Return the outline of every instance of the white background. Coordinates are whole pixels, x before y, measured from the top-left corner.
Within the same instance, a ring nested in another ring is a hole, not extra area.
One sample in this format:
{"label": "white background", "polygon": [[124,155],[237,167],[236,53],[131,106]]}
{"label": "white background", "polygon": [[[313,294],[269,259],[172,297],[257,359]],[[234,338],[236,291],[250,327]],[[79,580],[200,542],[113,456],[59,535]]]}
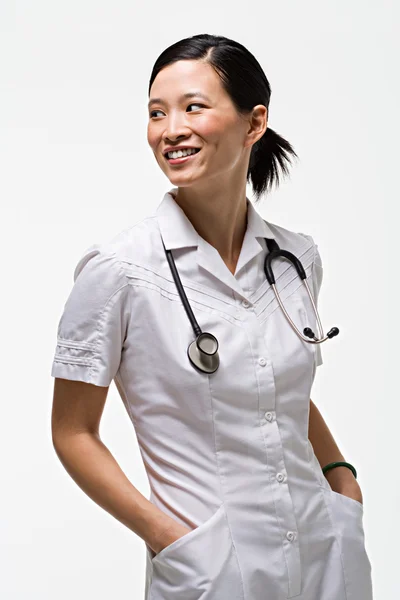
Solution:
{"label": "white background", "polygon": [[[375,600],[395,600],[398,596],[400,526],[398,512],[400,497],[398,451],[399,446],[398,253],[399,151],[399,11],[395,1],[284,2],[280,1],[176,3],[72,0],[65,2],[3,0],[0,4],[0,132],[2,379],[0,437],[1,467],[0,596],[5,600],[140,599],[144,592],[145,545],[142,540],[88,498],[67,474],[52,448],[50,418],[54,380],[50,376],[58,320],[73,283],[73,269],[86,247],[104,241],[153,212],[171,185],[160,170],[146,141],[148,84],[152,67],[159,54],[174,41],[199,33],[221,34],[241,42],[258,58],[272,86],[269,125],[293,144],[300,158],[284,185],[256,206],[266,220],[312,235],[318,244],[325,269],[320,298],[320,314],[326,329],[338,325],[341,335],[322,345],[324,364],[318,369],[312,395],[346,459],[356,466],[364,498],[365,542],[372,566]],[[148,497],[149,489],[133,428],[113,382],[101,424],[101,437],[134,485]]]}

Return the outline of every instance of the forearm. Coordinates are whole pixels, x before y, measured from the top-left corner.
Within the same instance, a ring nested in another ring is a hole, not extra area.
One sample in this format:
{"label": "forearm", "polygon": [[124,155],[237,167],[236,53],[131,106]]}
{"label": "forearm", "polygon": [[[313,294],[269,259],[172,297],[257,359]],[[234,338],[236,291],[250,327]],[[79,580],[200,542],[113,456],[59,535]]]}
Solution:
{"label": "forearm", "polygon": [[[314,403],[310,399],[309,426],[309,439],[313,447],[316,456],[322,468],[331,462],[342,461],[346,460],[340,451],[330,431],[319,410]],[[356,481],[351,470],[344,466],[331,469],[326,472],[325,476],[333,490],[340,491],[346,486],[350,485]]]}
{"label": "forearm", "polygon": [[171,526],[172,519],[143,496],[130,482],[111,453],[98,436],[88,432],[69,434],[62,440],[58,439],[54,446],[57,454],[64,467],[77,484],[91,499],[139,536],[152,548],[157,548],[157,541],[165,530]]}

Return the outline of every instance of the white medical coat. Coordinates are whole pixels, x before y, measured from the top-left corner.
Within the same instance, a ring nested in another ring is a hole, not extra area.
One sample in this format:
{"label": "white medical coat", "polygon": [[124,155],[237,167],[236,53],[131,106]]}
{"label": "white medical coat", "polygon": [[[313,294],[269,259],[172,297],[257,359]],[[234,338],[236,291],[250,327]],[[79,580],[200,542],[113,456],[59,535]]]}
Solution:
{"label": "white medical coat", "polygon": [[[321,346],[302,342],[288,323],[265,276],[266,238],[275,238],[281,248],[291,251],[301,260],[316,300],[322,280],[322,266],[318,248],[311,237],[264,221],[249,200],[246,232],[234,276],[214,247],[201,238],[173,197],[178,188],[171,188],[153,214],[115,236],[110,242],[90,246],[76,266],[73,285],[59,323],[51,376],[107,386],[114,380],[135,430],[151,489],[150,502],[192,530],[155,555],[146,543],[146,600],[366,600],[372,599],[371,566],[364,544],[363,504],[331,490],[308,439],[310,395],[316,367],[322,363]],[[219,342],[220,367],[214,374],[201,374],[190,363],[186,351],[195,336],[179,296],[163,249],[160,233],[167,249],[172,249],[179,275],[201,330],[214,334]],[[281,257],[272,262],[277,288],[292,319],[301,330],[308,326],[317,332],[316,321],[305,287],[291,264]]]}

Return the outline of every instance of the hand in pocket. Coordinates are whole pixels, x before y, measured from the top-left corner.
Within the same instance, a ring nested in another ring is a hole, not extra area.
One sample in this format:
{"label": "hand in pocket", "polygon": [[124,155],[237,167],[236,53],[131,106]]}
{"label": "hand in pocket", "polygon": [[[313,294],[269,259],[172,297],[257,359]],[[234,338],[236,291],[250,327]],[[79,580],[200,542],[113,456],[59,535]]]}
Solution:
{"label": "hand in pocket", "polygon": [[171,525],[166,529],[163,532],[153,543],[151,546],[152,550],[157,554],[177,540],[182,537],[188,533],[192,530],[181,524],[171,519]]}
{"label": "hand in pocket", "polygon": [[336,489],[337,492],[352,499],[357,501],[361,504],[363,504],[363,499],[361,489],[357,481],[354,478],[354,480],[340,486],[340,488]]}

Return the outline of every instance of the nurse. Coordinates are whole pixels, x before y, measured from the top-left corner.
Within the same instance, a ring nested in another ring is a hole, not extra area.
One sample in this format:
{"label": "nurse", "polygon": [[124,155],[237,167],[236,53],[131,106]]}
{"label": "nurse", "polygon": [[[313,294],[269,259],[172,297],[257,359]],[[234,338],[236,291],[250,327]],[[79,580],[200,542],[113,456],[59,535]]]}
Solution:
{"label": "nurse", "polygon": [[[317,367],[322,364],[321,345],[303,342],[289,324],[264,274],[268,239],[300,258],[316,303],[322,280],[321,256],[312,237],[263,220],[247,196],[246,185],[250,181],[256,202],[286,174],[295,152],[289,143],[268,126],[271,87],[258,61],[244,46],[225,37],[203,34],[180,40],[164,51],[154,65],[149,84],[148,142],[157,162],[173,186],[165,195],[154,213],[105,242],[89,246],[76,265],[73,286],[60,318],[51,375],[55,378],[52,418],[53,446],[68,472],[87,495],[144,540],[146,551],[145,600],[372,600],[371,564],[365,549],[362,490],[350,465],[331,465],[345,460],[310,395]],[[110,382],[114,381],[136,433],[151,492],[148,500],[129,481],[98,434]],[[315,332],[316,321],[306,289],[292,264],[280,257],[274,263],[275,286],[293,322],[302,331],[308,326]],[[194,335],[165,254],[171,251],[185,293],[202,332],[211,332],[218,340],[219,367],[212,373],[195,369],[187,354]]]}

